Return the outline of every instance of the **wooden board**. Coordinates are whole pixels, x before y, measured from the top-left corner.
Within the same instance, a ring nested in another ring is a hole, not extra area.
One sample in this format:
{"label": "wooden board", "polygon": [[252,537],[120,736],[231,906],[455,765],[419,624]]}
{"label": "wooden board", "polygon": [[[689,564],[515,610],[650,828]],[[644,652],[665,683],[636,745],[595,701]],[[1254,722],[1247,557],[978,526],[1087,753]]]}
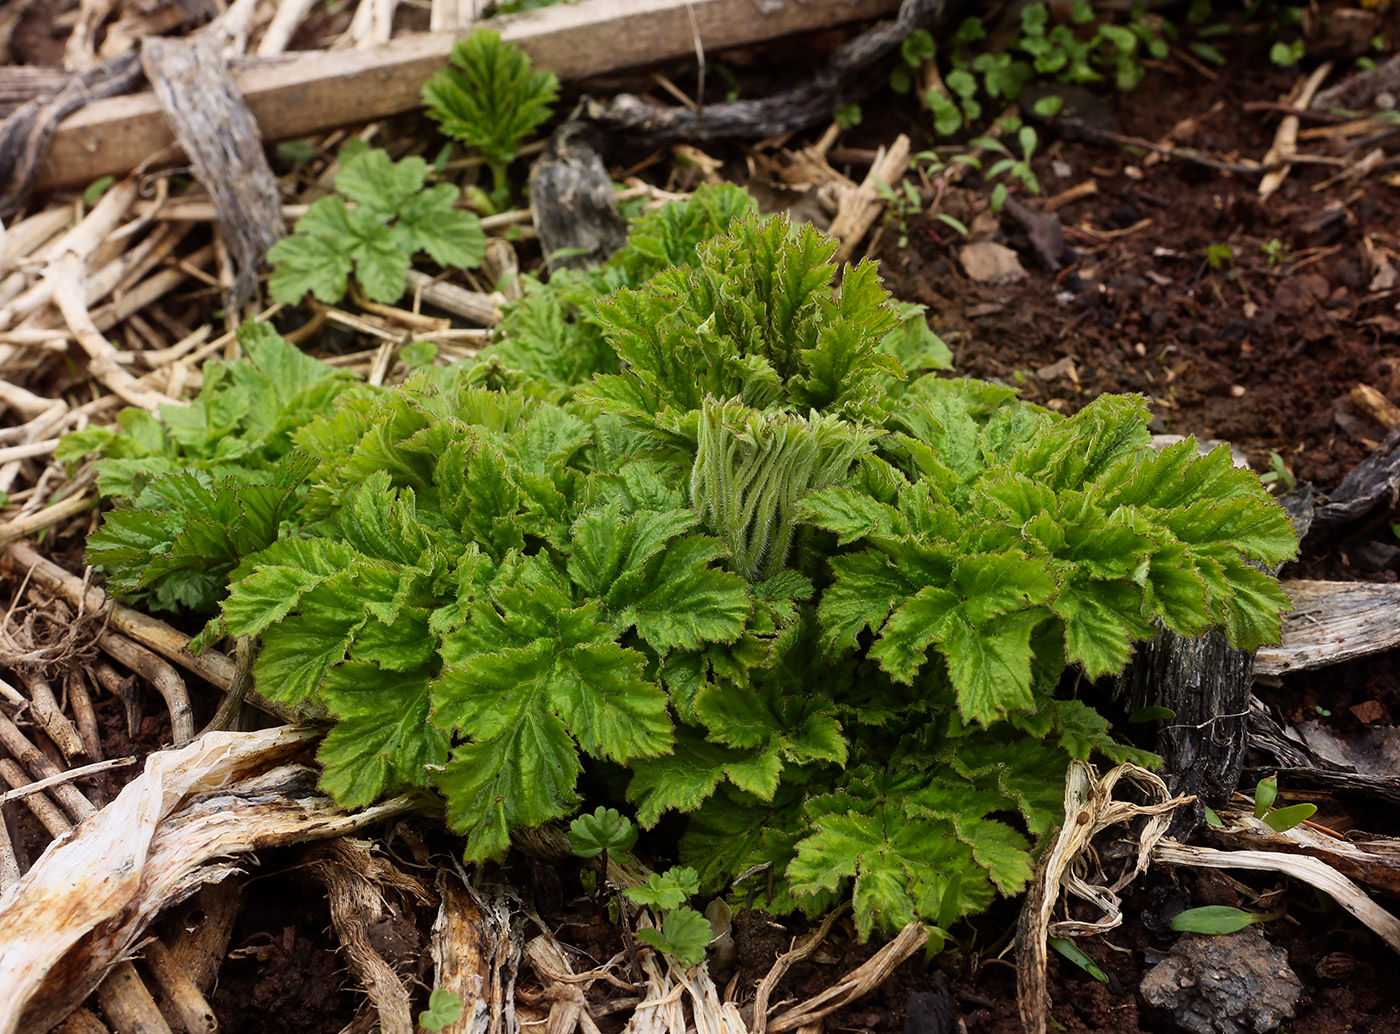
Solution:
{"label": "wooden board", "polygon": [[[897,0],[608,0],[587,0],[542,9],[506,19],[493,19],[491,25],[528,52],[537,66],[552,70],[563,79],[577,79],[694,55],[698,44],[707,53],[884,14],[898,8]],[[273,58],[246,58],[233,65],[233,77],[260,126],[266,143],[298,137],[339,126],[375,120],[419,108],[421,85],[446,63],[458,31],[410,35],[367,50],[305,52]],[[58,129],[36,189],[87,184],[101,175],[125,173],[175,144],[153,95],[148,92],[94,102],[65,120]]]}
{"label": "wooden board", "polygon": [[1400,645],[1400,584],[1306,581],[1282,581],[1282,585],[1294,604],[1294,610],[1284,617],[1282,645],[1263,647],[1256,653],[1255,672],[1262,675],[1275,675],[1321,667],[1388,650]]}

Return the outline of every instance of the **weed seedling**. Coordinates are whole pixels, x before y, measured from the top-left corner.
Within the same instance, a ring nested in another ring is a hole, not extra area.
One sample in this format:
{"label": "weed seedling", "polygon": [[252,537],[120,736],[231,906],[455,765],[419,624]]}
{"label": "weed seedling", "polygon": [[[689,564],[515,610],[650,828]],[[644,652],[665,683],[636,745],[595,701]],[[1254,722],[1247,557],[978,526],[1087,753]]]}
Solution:
{"label": "weed seedling", "polygon": [[1260,247],[1269,268],[1277,268],[1288,261],[1292,253],[1291,247],[1279,238],[1275,237],[1261,243]]}
{"label": "weed seedling", "polygon": [[450,67],[438,72],[423,86],[422,96],[429,117],[440,123],[444,134],[477,149],[492,172],[493,188],[489,199],[497,210],[508,207],[511,193],[507,174],[509,164],[517,157],[521,143],[549,117],[552,104],[558,95],[558,80],[552,72],[533,69],[529,57],[515,45],[502,42],[497,33],[480,28],[453,48]]}

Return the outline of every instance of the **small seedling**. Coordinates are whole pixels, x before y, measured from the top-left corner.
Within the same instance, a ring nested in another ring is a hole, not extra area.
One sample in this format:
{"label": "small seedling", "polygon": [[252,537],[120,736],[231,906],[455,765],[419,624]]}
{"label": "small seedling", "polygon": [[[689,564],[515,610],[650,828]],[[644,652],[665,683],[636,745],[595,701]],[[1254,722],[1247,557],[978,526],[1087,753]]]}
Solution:
{"label": "small seedling", "polygon": [[1277,66],[1286,68],[1297,64],[1305,54],[1305,44],[1301,38],[1289,43],[1277,40],[1270,49],[1270,60]]}
{"label": "small seedling", "polygon": [[1185,910],[1171,920],[1171,928],[1178,932],[1212,935],[1223,935],[1233,933],[1253,924],[1271,921],[1280,917],[1283,913],[1251,913],[1229,906],[1214,905]]}
{"label": "small seedling", "polygon": [[1262,243],[1260,247],[1269,268],[1275,268],[1282,265],[1290,259],[1292,249],[1279,238],[1276,237]]}
{"label": "small seedling", "polygon": [[1259,781],[1256,787],[1255,796],[1254,816],[1262,819],[1272,806],[1277,797],[1278,788],[1276,776],[1269,776]]}
{"label": "small seedling", "polygon": [[572,820],[569,829],[569,838],[573,852],[579,857],[589,859],[603,855],[630,851],[637,842],[638,830],[631,820],[620,814],[617,810],[600,806],[591,814],[585,813]]}
{"label": "small seedling", "polygon": [[636,931],[638,939],[675,958],[685,966],[693,966],[702,961],[713,933],[710,923],[702,914],[688,907],[682,907],[666,913],[659,928],[647,928]]}
{"label": "small seedling", "polygon": [[412,257],[421,250],[444,267],[468,268],[481,264],[485,250],[485,236],[475,215],[455,207],[461,192],[450,183],[426,187],[428,168],[423,158],[411,157],[395,162],[382,150],[362,146],[342,149],[339,158],[341,169],[334,179],[337,193],[318,199],[296,223],[293,234],[274,244],[267,256],[274,268],[269,287],[275,301],[296,305],[308,292],[330,305],[344,297],[351,272],[371,301],[395,303],[404,293]]}
{"label": "small seedling", "polygon": [[833,117],[840,130],[849,130],[860,124],[862,120],[862,111],[859,104],[854,103],[843,106],[835,112]]}
{"label": "small seedling", "polygon": [[935,46],[932,36],[925,30],[915,29],[904,40],[901,46],[902,62],[893,69],[890,75],[890,86],[897,93],[903,94],[909,92],[915,81],[915,77],[926,61],[931,60],[935,53]]}
{"label": "small seedling", "polygon": [[[1032,194],[1041,194],[1041,188],[1030,164],[1038,142],[1037,134],[1031,126],[1020,126],[1017,138],[1023,155],[1018,160],[1007,147],[998,140],[988,137],[977,138],[971,143],[1001,153],[1003,157],[994,162],[983,178],[988,182],[1001,178],[1019,181],[1023,188]],[[991,212],[1000,212],[1010,194],[1004,179],[993,186],[990,202]]]}
{"label": "small seedling", "polygon": [[478,150],[493,174],[492,202],[498,210],[509,203],[508,165],[517,157],[522,142],[549,118],[559,87],[557,78],[552,72],[533,69],[529,57],[514,44],[502,42],[498,34],[480,28],[454,47],[450,59],[452,67],[437,72],[424,87],[421,95],[429,117],[440,123],[443,133]]}
{"label": "small seedling", "polygon": [[1255,797],[1254,816],[1277,832],[1283,832],[1293,828],[1310,818],[1317,810],[1316,805],[1309,803],[1302,803],[1278,809],[1272,808],[1278,794],[1277,776],[1270,776],[1260,781],[1256,786]]}
{"label": "small seedling", "polygon": [[1284,832],[1299,825],[1313,816],[1317,810],[1316,805],[1307,802],[1273,810],[1263,816],[1263,822],[1276,832]]}
{"label": "small seedling", "polygon": [[1277,484],[1283,487],[1286,492],[1295,488],[1296,480],[1279,453],[1273,450],[1269,453],[1271,469],[1260,475],[1260,481],[1266,485]]}
{"label": "small seedling", "polygon": [[414,369],[431,366],[438,352],[438,346],[432,341],[415,341],[403,347],[399,353],[399,360],[407,367]]}
{"label": "small seedling", "polygon": [[99,178],[91,183],[84,191],[82,196],[84,204],[90,206],[95,204],[115,182],[115,177],[108,175]]}
{"label": "small seedling", "polygon": [[1054,950],[1083,970],[1094,979],[1105,984],[1109,984],[1109,978],[1106,972],[1089,956],[1071,940],[1065,938],[1051,937],[1047,942]]}
{"label": "small seedling", "polygon": [[292,164],[308,162],[314,159],[319,153],[316,147],[304,138],[281,141],[276,146],[276,153],[279,158]]}
{"label": "small seedling", "polygon": [[630,900],[645,907],[667,911],[681,907],[691,896],[699,893],[699,880],[697,871],[689,867],[673,867],[663,874],[652,873],[645,885],[626,889],[623,894]]}
{"label": "small seedling", "polygon": [[1227,244],[1212,244],[1205,249],[1205,260],[1210,269],[1219,270],[1233,266],[1234,258],[1233,248]]}
{"label": "small seedling", "polygon": [[436,1031],[456,1022],[461,1016],[463,1005],[461,997],[455,993],[436,987],[431,993],[427,1009],[419,1013],[418,1023],[423,1029]]}

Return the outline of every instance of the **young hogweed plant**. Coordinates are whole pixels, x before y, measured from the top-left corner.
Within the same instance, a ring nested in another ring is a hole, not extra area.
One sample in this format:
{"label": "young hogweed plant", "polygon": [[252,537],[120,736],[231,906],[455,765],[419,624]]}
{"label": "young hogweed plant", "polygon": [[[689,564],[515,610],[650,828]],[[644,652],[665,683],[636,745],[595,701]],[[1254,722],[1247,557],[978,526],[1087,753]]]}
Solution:
{"label": "young hogweed plant", "polygon": [[[731,890],[762,909],[819,911],[850,894],[862,936],[915,919],[944,927],[1030,879],[1032,841],[1058,822],[1067,763],[1097,751],[1113,759],[1145,756],[1114,742],[1104,717],[1055,691],[1068,666],[1096,676],[1121,669],[1135,642],[1167,627],[1191,636],[1215,626],[1244,649],[1276,637],[1285,596],[1251,561],[1279,563],[1296,548],[1290,520],[1224,449],[1199,457],[1193,442],[1153,452],[1141,398],[1103,398],[1069,418],[1021,402],[1006,388],[928,375],[942,355],[921,317],[893,305],[869,262],[848,269],[834,291],[833,243],[813,230],[746,214],[673,266],[588,308],[611,359],[578,381],[560,380],[547,336],[532,337],[529,372],[510,372],[505,352],[476,367],[420,374],[396,390],[351,397],[294,432],[287,479],[304,478],[296,522],[274,543],[241,559],[211,632],[262,637],[256,683],[272,699],[321,707],[334,723],[320,750],[324,787],[349,807],[410,787],[437,791],[470,859],[499,858],[514,831],[574,814],[583,772],[592,786],[617,786],[619,766],[629,773],[624,799],[589,800],[589,806],[631,807],[643,829],[673,810],[686,816],[679,860],[705,894]],[[657,939],[690,944],[681,908]],[[664,910],[691,881],[644,890]]]}
{"label": "young hogweed plant", "polygon": [[558,80],[552,72],[533,69],[528,55],[490,30],[479,29],[453,47],[450,67],[435,74],[424,87],[421,95],[429,116],[440,124],[443,133],[478,150],[493,174],[492,204],[499,209],[510,201],[508,166],[517,156],[522,142],[550,116],[550,106],[558,96]]}

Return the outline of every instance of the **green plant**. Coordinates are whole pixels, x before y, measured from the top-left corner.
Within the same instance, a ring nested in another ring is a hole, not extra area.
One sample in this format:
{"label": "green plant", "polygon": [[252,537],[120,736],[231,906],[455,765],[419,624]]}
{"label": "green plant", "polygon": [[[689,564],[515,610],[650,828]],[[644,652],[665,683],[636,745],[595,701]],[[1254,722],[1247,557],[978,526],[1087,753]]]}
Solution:
{"label": "green plant", "polygon": [[1288,43],[1281,41],[1274,42],[1270,49],[1270,60],[1279,67],[1290,67],[1298,63],[1305,54],[1305,43],[1301,38]]}
{"label": "green plant", "polygon": [[274,244],[267,256],[274,268],[269,286],[274,300],[294,305],[308,293],[331,305],[345,295],[351,272],[370,299],[390,304],[402,297],[413,255],[423,251],[442,266],[468,268],[479,264],[484,256],[485,238],[476,215],[454,208],[461,192],[450,183],[426,187],[427,162],[415,156],[394,163],[383,150],[361,146],[342,149],[339,158],[341,168],[335,179],[337,193],[318,199],[296,223],[293,234]]}
{"label": "green plant", "polygon": [[1291,491],[1294,487],[1296,482],[1293,474],[1279,453],[1274,450],[1269,453],[1271,469],[1260,476],[1261,483],[1268,485],[1275,484],[1282,486],[1285,491]]}
{"label": "green plant", "polygon": [[1053,937],[1048,939],[1048,945],[1065,958],[1083,970],[1095,980],[1105,984],[1109,984],[1109,978],[1102,968],[1076,944],[1067,938]]}
{"label": "green plant", "polygon": [[[637,938],[672,956],[686,965],[694,965],[701,960],[712,937],[710,923],[684,903],[700,890],[697,871],[687,867],[674,867],[663,874],[650,873],[647,883],[624,890],[624,896],[634,903],[651,910],[661,921],[658,927],[638,929]],[[636,826],[616,810],[600,806],[592,813],[579,816],[570,824],[569,835],[573,852],[581,858],[600,858],[595,887],[602,888],[609,858],[630,851],[638,839]],[[619,911],[618,921],[626,921]]]}
{"label": "green plant", "polygon": [[162,405],[158,417],[138,408],[122,411],[114,428],[95,427],[65,435],[55,454],[69,465],[96,455],[99,494],[121,504],[88,539],[88,559],[128,601],[156,610],[190,609],[208,616],[226,593],[227,577],[242,557],[272,544],[299,504],[301,472],[292,454],[291,435],[346,394],[362,395],[370,391],[349,375],[308,357],[280,338],[268,324],[246,323],[236,336],[247,361],[205,363],[203,392],[191,405]]}
{"label": "green plant", "polygon": [[998,140],[988,137],[976,138],[973,143],[1003,155],[988,168],[984,175],[984,182],[1000,181],[994,183],[990,199],[990,207],[994,213],[1000,211],[1009,195],[1009,191],[1005,181],[1009,179],[1017,181],[1031,194],[1040,194],[1041,187],[1030,163],[1037,145],[1037,134],[1031,126],[1020,126],[1018,133],[1018,141],[1023,155],[1017,159],[1012,152]]}
{"label": "green plant", "polygon": [[1277,776],[1270,776],[1260,781],[1256,786],[1255,797],[1254,816],[1277,832],[1283,832],[1296,826],[1310,818],[1318,810],[1314,804],[1304,803],[1276,809],[1273,806],[1278,794]]}
{"label": "green plant", "polygon": [[[1062,815],[1063,773],[1071,757],[1149,758],[1114,741],[1102,715],[1055,692],[1069,667],[1095,678],[1123,667],[1135,642],[1167,627],[1191,636],[1215,626],[1246,650],[1277,636],[1285,595],[1250,560],[1278,564],[1296,549],[1290,520],[1223,448],[1199,457],[1193,440],[1153,453],[1141,398],[1102,398],[1068,418],[1019,402],[1008,388],[926,375],[927,326],[894,308],[870,262],[848,268],[834,291],[834,243],[811,229],[745,214],[690,253],[684,228],[706,218],[686,207],[653,226],[652,244],[680,261],[590,307],[609,355],[575,380],[555,380],[572,339],[538,334],[524,371],[499,353],[474,366],[422,371],[396,390],[347,398],[297,431],[283,469],[305,481],[295,523],[272,545],[240,561],[210,634],[260,636],[257,688],[280,702],[319,706],[334,723],[319,749],[323,787],[350,808],[407,788],[440,793],[469,860],[500,857],[515,831],[576,813],[580,786],[619,786],[645,829],[672,810],[686,817],[679,855],[706,894],[730,891],[772,911],[820,911],[849,893],[861,936],[915,919],[942,929],[1030,879],[1033,842]],[[686,959],[707,932],[682,906],[663,915],[657,937]],[[599,788],[604,816],[623,802]]]}
{"label": "green plant", "polygon": [[439,1030],[456,1022],[461,1016],[463,1005],[461,997],[455,993],[439,988],[434,988],[431,992],[427,1009],[419,1013],[418,1023],[420,1027],[429,1030]]}
{"label": "green plant", "polygon": [[490,30],[478,29],[453,47],[449,68],[438,71],[423,87],[422,96],[429,117],[440,123],[443,133],[479,150],[493,175],[492,203],[498,208],[506,206],[510,197],[508,166],[517,157],[521,143],[550,117],[550,107],[558,96],[558,80],[552,72],[533,69],[528,55]]}
{"label": "green plant", "polygon": [[1234,262],[1234,250],[1229,244],[1219,243],[1207,246],[1204,253],[1206,265],[1211,269],[1217,271],[1224,269],[1232,269]]}
{"label": "green plant", "polygon": [[851,103],[842,107],[835,112],[833,118],[837,125],[843,130],[849,130],[860,124],[862,120],[862,111],[859,104]]}
{"label": "green plant", "polygon": [[642,928],[637,931],[637,938],[674,957],[684,965],[691,966],[698,964],[704,957],[706,949],[713,936],[711,925],[705,917],[693,909],[682,907],[664,913],[660,927]]}
{"label": "green plant", "polygon": [[1173,918],[1170,925],[1174,931],[1212,935],[1223,935],[1233,933],[1253,924],[1271,921],[1280,917],[1283,913],[1251,913],[1230,906],[1217,905],[1199,907],[1183,911]]}
{"label": "green plant", "polygon": [[629,851],[637,843],[638,833],[635,825],[616,810],[600,806],[591,814],[582,814],[572,821],[569,828],[569,837],[572,850],[577,856],[587,859],[602,856],[605,865],[608,855]]}
{"label": "green plant", "polygon": [[914,84],[915,78],[925,62],[932,60],[935,54],[935,45],[932,37],[926,30],[914,29],[901,43],[901,62],[890,72],[890,86],[897,93],[908,93]]}
{"label": "green plant", "polygon": [[1287,262],[1291,256],[1291,248],[1279,238],[1275,237],[1261,243],[1260,247],[1269,268],[1275,268]]}

